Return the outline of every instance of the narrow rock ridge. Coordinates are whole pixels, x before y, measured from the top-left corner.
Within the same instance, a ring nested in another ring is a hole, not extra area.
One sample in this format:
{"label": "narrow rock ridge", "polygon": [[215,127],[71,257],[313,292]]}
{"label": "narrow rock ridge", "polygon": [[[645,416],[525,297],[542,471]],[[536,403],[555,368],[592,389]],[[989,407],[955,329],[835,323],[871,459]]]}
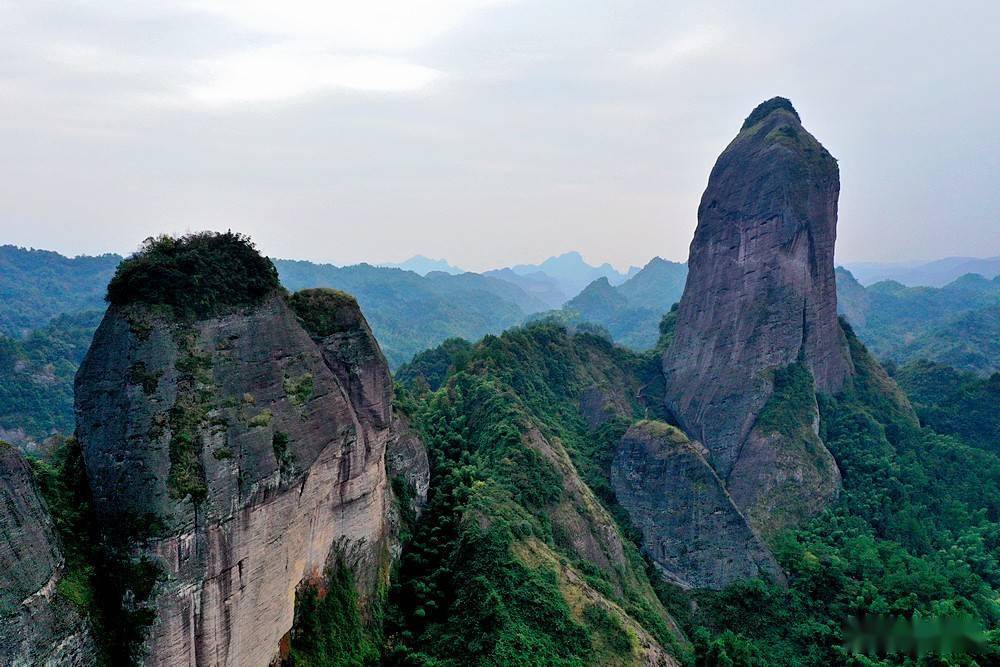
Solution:
{"label": "narrow rock ridge", "polygon": [[89,625],[70,602],[58,592],[59,582],[64,573],[65,564],[50,516],[39,494],[28,466],[17,450],[7,443],[0,442],[0,664],[17,666],[42,665],[70,665],[85,667],[96,664],[97,656]]}
{"label": "narrow rock ridge", "polygon": [[363,611],[385,588],[399,524],[386,468],[387,449],[405,441],[407,473],[419,480],[428,464],[421,444],[408,432],[395,430],[391,381],[385,361],[354,299],[328,290],[313,290],[286,297],[276,290],[257,305],[198,320],[183,319],[141,303],[110,306],[76,380],[77,428],[90,479],[98,521],[128,564],[151,560],[164,575],[145,603],[153,614],[144,648],[147,665],[269,665],[277,658],[280,644],[292,628],[296,593],[301,585],[319,581],[330,564],[338,559],[353,570]]}

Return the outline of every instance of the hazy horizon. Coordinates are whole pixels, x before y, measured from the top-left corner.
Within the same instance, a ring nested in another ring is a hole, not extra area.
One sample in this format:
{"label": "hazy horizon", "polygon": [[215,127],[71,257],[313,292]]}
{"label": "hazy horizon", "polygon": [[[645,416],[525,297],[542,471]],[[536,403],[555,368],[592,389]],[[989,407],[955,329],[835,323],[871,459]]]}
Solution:
{"label": "hazy horizon", "polygon": [[72,5],[40,0],[0,5],[0,89],[4,94],[0,128],[7,154],[2,171],[0,242],[75,254],[131,253],[147,235],[230,228],[249,234],[266,255],[339,264],[401,262],[417,253],[473,271],[531,262],[577,249],[591,265],[641,266],[654,256],[685,262],[700,198],[713,163],[756,104],[777,94],[791,98],[807,127],[840,161],[842,183],[837,262],[921,262],[950,256],[1000,256],[1000,191],[995,186],[1000,140],[995,120],[1000,110],[1000,45],[993,35],[1000,7],[983,1],[930,9],[903,3],[842,3],[834,7],[726,4],[709,10],[696,3],[579,3],[488,0],[330,4],[298,0],[286,3],[172,0],[151,6],[106,1]]}

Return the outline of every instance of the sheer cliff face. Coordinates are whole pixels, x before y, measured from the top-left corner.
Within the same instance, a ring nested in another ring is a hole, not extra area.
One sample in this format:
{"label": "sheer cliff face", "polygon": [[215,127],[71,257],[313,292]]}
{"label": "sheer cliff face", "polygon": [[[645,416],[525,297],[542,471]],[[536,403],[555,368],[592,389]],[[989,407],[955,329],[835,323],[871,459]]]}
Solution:
{"label": "sheer cliff face", "polygon": [[0,665],[96,665],[96,654],[88,626],[70,602],[58,593],[57,586],[64,570],[64,562],[50,517],[37,491],[29,468],[18,452],[10,445],[0,442]]}
{"label": "sheer cliff face", "polygon": [[[259,305],[227,315],[194,321],[181,320],[142,304],[110,307],[76,379],[77,432],[85,457],[99,524],[135,560],[148,557],[166,575],[147,602],[155,614],[146,642],[148,664],[267,665],[277,656],[280,642],[292,626],[296,590],[303,584],[320,581],[327,566],[341,558],[354,572],[364,604],[386,579],[393,545],[393,508],[386,470],[386,450],[401,438],[394,429],[391,382],[387,366],[353,298],[331,291],[313,290],[286,298],[275,292]],[[409,467],[427,469],[421,446],[410,443]]]}
{"label": "sheer cliff face", "polygon": [[779,97],[758,106],[717,161],[699,207],[698,224],[690,249],[688,281],[679,307],[675,339],[664,358],[668,405],[688,432],[705,443],[722,478],[728,476],[761,408],[772,391],[767,371],[802,360],[812,373],[818,392],[836,393],[852,370],[845,340],[837,321],[833,258],[839,189],[839,173],[836,161],[803,127],[790,102]]}
{"label": "sheer cliff face", "polygon": [[667,405],[687,433],[707,446],[710,463],[729,486],[748,475],[764,480],[764,488],[733,495],[736,501],[766,532],[772,512],[749,512],[766,494],[768,506],[795,506],[792,516],[812,513],[836,491],[836,467],[820,442],[821,455],[784,456],[780,451],[785,440],[754,431],[757,419],[774,392],[774,374],[798,361],[812,374],[816,392],[835,393],[852,371],[845,338],[837,321],[833,260],[840,176],[836,161],[803,126],[789,101],[777,97],[760,105],[747,119],[738,135],[718,159],[699,207],[697,228],[690,249],[688,278],[678,311],[675,337],[664,357]]}

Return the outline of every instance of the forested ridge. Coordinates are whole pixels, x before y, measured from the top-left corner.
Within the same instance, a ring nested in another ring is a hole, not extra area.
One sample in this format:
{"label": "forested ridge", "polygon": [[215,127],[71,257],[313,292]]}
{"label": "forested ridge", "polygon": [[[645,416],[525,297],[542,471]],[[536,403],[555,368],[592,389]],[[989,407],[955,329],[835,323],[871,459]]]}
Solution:
{"label": "forested ridge", "polygon": [[[767,543],[785,576],[748,578],[718,590],[680,588],[660,575],[611,485],[612,460],[630,425],[676,422],[664,406],[662,363],[676,329],[677,308],[660,319],[656,346],[643,354],[615,344],[599,327],[545,319],[472,342],[455,338],[417,355],[396,373],[395,408],[421,436],[430,460],[430,493],[422,515],[407,509],[414,490],[398,477],[391,480],[401,523],[402,553],[378,602],[362,609],[351,570],[332,565],[321,589],[303,589],[297,598],[295,631],[285,664],[451,665],[482,664],[596,665],[645,663],[697,665],[986,665],[1000,660],[1000,528],[1000,451],[997,447],[997,380],[926,360],[883,368],[842,319],[854,374],[837,395],[819,395],[819,435],[835,458],[844,486],[833,504],[802,524],[767,535]],[[109,656],[117,645],[136,646],[151,612],[141,605],[130,611],[109,603],[116,591],[137,590],[148,596],[163,580],[144,560],[118,572],[108,568],[92,522],[92,509],[76,443],[70,439],[53,443],[32,466],[66,554],[67,569],[56,591],[90,620]],[[60,318],[22,340],[5,339],[0,358],[13,381],[0,386],[25,413],[9,424],[67,432],[73,425],[62,418],[73,398],[51,388],[67,385],[90,342],[96,314]],[[201,282],[195,299],[181,299],[176,285],[142,277],[179,263],[212,264],[214,253],[202,254],[196,238],[179,247],[159,239],[149,249],[163,255],[155,264],[124,263],[111,287],[117,308],[139,301],[170,310],[177,321],[250,306],[278,284],[271,273],[258,288],[238,281]],[[813,399],[813,382],[805,365],[775,369],[775,396],[757,420],[761,429],[794,434]],[[923,632],[926,642],[897,650],[864,634],[874,622]],[[302,311],[298,314],[319,337],[340,331]],[[250,241],[234,236],[231,244],[242,253]],[[238,277],[239,271],[208,269],[221,277]],[[167,292],[148,292],[159,283]]]}
{"label": "forested ridge", "polygon": [[[430,508],[408,544],[390,600],[390,657],[402,664],[458,664],[479,653],[501,662],[514,642],[532,639],[530,655],[545,656],[536,664],[593,664],[593,648],[627,654],[634,646],[609,647],[599,627],[564,607],[557,568],[527,570],[524,544],[541,544],[627,609],[629,591],[598,568],[575,561],[552,515],[564,494],[560,477],[525,442],[524,433],[534,427],[563,444],[581,477],[608,512],[636,559],[637,537],[607,484],[612,449],[631,420],[658,415],[654,355],[636,355],[590,333],[571,334],[557,324],[543,323],[512,330],[470,346],[453,343],[422,355],[399,372],[406,385],[400,400],[415,417],[430,447],[434,483]],[[972,626],[969,654],[920,658],[919,664],[987,665],[1000,658],[997,593],[1000,588],[1000,458],[978,438],[919,425],[908,400],[844,323],[857,376],[841,394],[821,397],[821,434],[840,466],[845,488],[833,506],[800,527],[781,532],[770,544],[788,578],[787,584],[753,578],[718,591],[685,591],[667,584],[637,558],[633,569],[652,585],[667,614],[653,605],[635,613],[680,661],[701,665],[746,665],[911,664],[905,655],[855,655],[847,647],[855,620],[923,617]],[[596,377],[619,379],[628,409],[593,429],[580,411],[581,393]],[[684,632],[680,635],[662,632],[674,620]],[[945,391],[962,391],[962,381]],[[553,644],[556,634],[570,640]]]}

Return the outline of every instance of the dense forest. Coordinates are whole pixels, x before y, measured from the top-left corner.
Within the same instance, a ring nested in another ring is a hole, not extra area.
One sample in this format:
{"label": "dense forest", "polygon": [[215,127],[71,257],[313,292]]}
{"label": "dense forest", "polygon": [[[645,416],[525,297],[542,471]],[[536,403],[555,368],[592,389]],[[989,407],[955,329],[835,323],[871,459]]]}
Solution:
{"label": "dense forest", "polygon": [[[285,665],[369,664],[412,665],[517,664],[560,665],[655,663],[695,665],[984,665],[1000,661],[1000,449],[1000,374],[985,376],[927,360],[882,366],[841,318],[854,375],[835,395],[814,394],[812,376],[802,363],[775,371],[775,395],[758,417],[757,426],[779,434],[804,429],[803,409],[819,401],[818,434],[835,458],[844,485],[838,498],[817,516],[764,536],[782,575],[763,574],[716,589],[682,587],[661,575],[612,485],[612,459],[631,425],[667,434],[677,421],[665,407],[662,361],[675,335],[677,307],[661,316],[653,349],[641,353],[617,344],[601,326],[551,316],[472,342],[456,337],[416,355],[395,373],[394,410],[419,434],[429,458],[429,494],[419,518],[411,503],[415,489],[399,476],[390,480],[397,506],[401,555],[376,599],[361,601],[353,571],[341,562],[325,573],[322,588],[302,587],[296,597],[295,621]],[[138,256],[120,264],[107,289],[112,306],[129,311],[137,302],[188,332],[194,321],[254,310],[264,298],[279,294],[314,337],[343,351],[348,342],[328,343],[357,325],[357,302],[334,292],[283,293],[276,272],[244,236],[232,234],[152,239]],[[65,553],[67,568],[57,592],[90,620],[110,661],[121,647],[137,647],[154,611],[143,603],[164,580],[150,560],[125,558],[97,529],[76,438],[53,438],[31,464]],[[59,317],[23,339],[2,339],[0,357],[5,372],[0,397],[21,409],[0,426],[68,433],[73,427],[71,379],[89,344],[99,313]],[[292,410],[313,396],[313,384],[286,375],[281,383]],[[175,366],[181,377],[208,378],[197,356],[182,357]],[[289,471],[288,435],[276,432],[269,446]],[[170,477],[175,498],[205,498],[206,487],[181,487]],[[170,442],[170,456],[201,438],[193,421],[183,443]],[[130,367],[138,397],[158,386]],[[246,424],[251,429],[270,425],[271,413],[264,410]],[[333,311],[302,300],[331,293]],[[228,357],[233,338],[226,338],[212,353]],[[234,455],[216,448],[220,463]],[[355,314],[342,321],[341,304]],[[369,342],[370,359],[382,359]]]}
{"label": "dense forest", "polygon": [[73,412],[73,377],[90,344],[93,333],[101,319],[103,313],[95,310],[60,315],[22,339],[0,336],[0,431],[6,432],[6,439],[18,441],[42,437],[53,432],[71,433],[74,425]]}
{"label": "dense forest", "polygon": [[[390,656],[404,664],[437,664],[427,654],[457,665],[479,651],[501,662],[514,645],[540,657],[536,664],[573,664],[591,651],[629,651],[636,647],[609,645],[607,618],[560,603],[565,571],[575,572],[655,636],[667,640],[672,636],[661,619],[674,619],[687,638],[667,643],[698,665],[906,664],[906,656],[863,657],[847,651],[852,619],[918,617],[957,623],[963,627],[971,654],[939,664],[988,664],[1000,658],[1000,634],[981,634],[1000,620],[997,593],[1000,588],[1000,460],[995,449],[996,376],[988,381],[937,366],[929,379],[926,364],[897,372],[914,393],[924,426],[920,426],[909,402],[844,323],[858,375],[841,395],[821,397],[821,433],[840,465],[845,487],[837,503],[806,524],[773,537],[771,546],[788,576],[788,585],[758,579],[738,583],[718,592],[687,592],[663,582],[638,557],[634,533],[608,486],[611,451],[630,419],[660,417],[654,384],[656,356],[631,354],[590,333],[571,334],[558,325],[544,323],[510,331],[472,346],[452,343],[422,355],[400,370],[400,401],[420,425],[432,454],[434,481],[430,509],[406,549],[390,606]],[[532,429],[563,446],[573,466],[630,544],[632,576],[652,586],[668,616],[649,614],[657,605],[623,584],[619,575],[584,564],[561,528],[559,507],[567,501],[566,475],[530,447]],[[615,415],[595,427],[580,410],[582,393],[596,381],[608,390],[623,389]],[[576,638],[560,644],[545,639],[558,635]],[[524,593],[504,597],[495,592],[512,588]]]}
{"label": "dense forest", "polygon": [[907,287],[897,282],[884,281],[863,288],[845,269],[837,269],[838,310],[848,318],[866,344],[878,358],[899,363],[922,359],[939,362],[960,369],[986,375],[1000,370],[1000,275],[989,280],[978,274],[967,274],[942,287]]}
{"label": "dense forest", "polygon": [[[618,286],[599,278],[558,310],[545,310],[545,303],[527,292],[534,274],[520,276],[510,271],[454,275],[434,272],[423,277],[408,271],[364,265],[343,268],[281,259],[275,262],[282,284],[291,291],[309,286],[332,286],[357,296],[393,369],[450,338],[475,340],[488,333],[496,333],[529,319],[555,320],[574,328],[600,327],[618,343],[637,351],[649,350],[657,343],[659,317],[681,298],[687,266],[656,258]],[[8,439],[37,440],[71,425],[71,381],[99,318],[94,312],[103,305],[103,293],[121,258],[114,255],[70,259],[47,251],[28,251],[5,245],[0,251],[0,260],[6,268],[0,286],[6,297],[0,304],[0,328],[5,372],[0,377],[0,428],[10,431]],[[942,288],[911,287],[885,282],[864,288],[846,270],[837,269],[839,308],[877,358],[897,365],[925,359],[985,377],[1000,369],[1000,277],[990,281],[971,274]],[[38,387],[50,388],[58,400],[45,400]],[[495,276],[509,275],[526,289]],[[49,289],[49,282],[59,283],[58,289]]]}

